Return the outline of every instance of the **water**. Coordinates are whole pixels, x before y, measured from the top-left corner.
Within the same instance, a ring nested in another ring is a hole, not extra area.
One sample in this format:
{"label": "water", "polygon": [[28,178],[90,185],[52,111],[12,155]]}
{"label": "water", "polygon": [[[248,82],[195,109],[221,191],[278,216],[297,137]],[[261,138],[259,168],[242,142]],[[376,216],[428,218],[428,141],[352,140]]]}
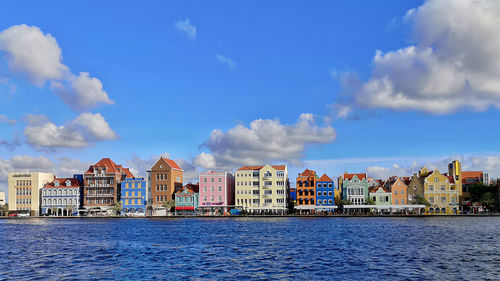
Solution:
{"label": "water", "polygon": [[170,280],[203,279],[229,279],[350,280],[500,280],[500,217],[433,217],[429,218],[236,218],[138,219],[42,219],[0,220],[0,279],[107,279],[165,279]]}

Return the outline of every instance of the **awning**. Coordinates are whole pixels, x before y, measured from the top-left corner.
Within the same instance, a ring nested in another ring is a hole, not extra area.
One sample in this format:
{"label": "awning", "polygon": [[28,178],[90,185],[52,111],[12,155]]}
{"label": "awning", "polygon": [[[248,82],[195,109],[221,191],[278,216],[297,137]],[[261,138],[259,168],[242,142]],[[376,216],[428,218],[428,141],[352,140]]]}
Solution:
{"label": "awning", "polygon": [[177,206],[176,205],[175,210],[194,210],[194,206]]}

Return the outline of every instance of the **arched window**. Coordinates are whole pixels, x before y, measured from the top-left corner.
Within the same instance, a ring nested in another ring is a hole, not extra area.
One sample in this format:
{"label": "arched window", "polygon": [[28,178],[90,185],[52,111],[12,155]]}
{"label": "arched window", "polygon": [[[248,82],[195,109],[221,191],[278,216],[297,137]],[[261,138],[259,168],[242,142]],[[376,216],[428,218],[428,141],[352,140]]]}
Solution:
{"label": "arched window", "polygon": [[58,201],[58,205],[62,205],[62,199],[59,199]]}
{"label": "arched window", "polygon": [[446,208],[443,207],[441,210],[441,213],[445,214],[446,212]]}
{"label": "arched window", "polygon": [[52,199],[48,199],[48,205],[51,205],[52,203]]}
{"label": "arched window", "polygon": [[67,198],[64,198],[64,205],[67,205],[68,201],[67,203]]}
{"label": "arched window", "polygon": [[43,205],[46,205],[46,199],[43,199]]}

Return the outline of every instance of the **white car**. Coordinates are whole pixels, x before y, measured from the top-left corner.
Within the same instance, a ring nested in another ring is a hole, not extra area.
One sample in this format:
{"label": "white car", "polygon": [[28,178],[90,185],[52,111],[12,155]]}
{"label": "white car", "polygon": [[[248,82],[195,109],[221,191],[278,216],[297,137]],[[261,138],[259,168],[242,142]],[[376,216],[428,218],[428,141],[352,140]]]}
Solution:
{"label": "white car", "polygon": [[26,213],[21,213],[16,216],[18,217],[30,217],[30,214]]}

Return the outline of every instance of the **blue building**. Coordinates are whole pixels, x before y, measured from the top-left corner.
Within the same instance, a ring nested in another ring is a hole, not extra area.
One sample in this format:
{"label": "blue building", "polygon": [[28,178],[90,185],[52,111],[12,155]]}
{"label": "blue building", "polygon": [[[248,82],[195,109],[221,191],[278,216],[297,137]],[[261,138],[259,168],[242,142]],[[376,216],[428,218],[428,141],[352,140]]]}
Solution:
{"label": "blue building", "polygon": [[121,181],[121,194],[122,210],[121,215],[132,216],[144,216],[146,213],[146,206],[147,196],[146,181],[142,178],[127,178]]}
{"label": "blue building", "polygon": [[335,189],[333,180],[324,174],[316,181],[316,206],[317,206],[316,210],[334,211],[335,207]]}

